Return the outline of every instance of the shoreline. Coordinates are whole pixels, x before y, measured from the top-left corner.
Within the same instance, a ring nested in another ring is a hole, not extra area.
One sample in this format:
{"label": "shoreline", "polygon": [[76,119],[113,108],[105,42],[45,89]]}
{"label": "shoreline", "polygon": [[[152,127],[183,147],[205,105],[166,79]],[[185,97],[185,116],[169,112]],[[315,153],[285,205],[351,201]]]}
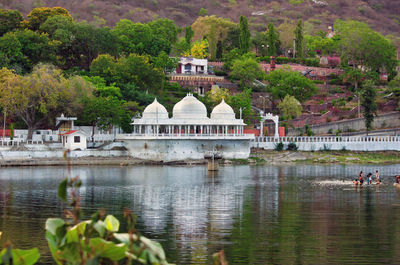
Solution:
{"label": "shoreline", "polygon": [[[223,160],[220,162],[221,166],[226,165],[286,165],[307,164],[396,164],[400,163],[400,152],[395,151],[373,152],[334,151],[321,151],[315,152],[293,151],[277,151],[258,149],[252,149],[249,159],[237,159]],[[123,166],[146,165],[182,165],[186,166],[195,165],[202,165],[207,164],[207,160],[176,161],[168,162],[144,160],[132,158],[128,156],[96,157],[89,156],[76,158],[72,157],[68,159],[60,158],[48,158],[4,159],[0,160],[0,167],[37,166],[67,166],[68,164],[72,166],[88,166],[92,165],[99,166]]]}

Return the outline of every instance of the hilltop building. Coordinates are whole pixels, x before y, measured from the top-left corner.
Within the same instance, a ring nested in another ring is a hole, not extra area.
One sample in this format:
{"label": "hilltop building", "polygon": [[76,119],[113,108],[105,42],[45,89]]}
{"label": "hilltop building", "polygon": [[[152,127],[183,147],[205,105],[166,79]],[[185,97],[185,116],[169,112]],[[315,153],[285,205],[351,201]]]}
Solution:
{"label": "hilltop building", "polygon": [[128,135],[122,134],[117,136],[117,139],[126,142],[126,146],[132,157],[166,162],[171,161],[204,159],[204,156],[210,152],[218,152],[224,158],[231,159],[248,158],[250,153],[250,140],[254,138],[254,135],[244,134],[244,126],[246,125],[241,118],[237,119],[233,110],[224,100],[212,110],[210,117],[207,116],[207,110],[204,104],[191,94],[190,93],[173,107],[172,116],[170,119],[166,108],[155,99],[154,102],[146,107],[141,118],[134,119],[133,124],[133,133]]}

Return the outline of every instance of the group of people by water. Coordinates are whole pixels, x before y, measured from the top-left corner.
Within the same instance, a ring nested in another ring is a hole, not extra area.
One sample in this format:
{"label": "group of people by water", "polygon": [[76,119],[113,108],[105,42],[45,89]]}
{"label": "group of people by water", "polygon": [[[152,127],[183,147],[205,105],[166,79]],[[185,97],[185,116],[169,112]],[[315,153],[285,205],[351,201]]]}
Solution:
{"label": "group of people by water", "polygon": [[[372,173],[368,173],[365,177],[363,171],[360,171],[358,179],[353,179],[353,184],[356,186],[360,185],[361,187],[364,183],[365,181],[368,185],[372,184],[373,180],[373,178],[372,180],[373,175]],[[378,170],[376,170],[375,177],[375,184],[381,184],[382,182],[380,175]],[[395,177],[395,181],[394,185],[396,186],[397,184],[400,188],[400,175],[396,175]]]}
{"label": "group of people by water", "polygon": [[[364,172],[362,170],[359,175],[358,179],[354,179],[353,183],[357,186],[358,185],[362,186],[364,184],[364,180],[368,185],[372,184],[372,178],[373,174],[371,172],[364,176]],[[379,172],[377,169],[375,175],[375,180],[376,184],[381,184],[381,182],[382,182],[380,177]],[[400,179],[399,180],[400,182]]]}

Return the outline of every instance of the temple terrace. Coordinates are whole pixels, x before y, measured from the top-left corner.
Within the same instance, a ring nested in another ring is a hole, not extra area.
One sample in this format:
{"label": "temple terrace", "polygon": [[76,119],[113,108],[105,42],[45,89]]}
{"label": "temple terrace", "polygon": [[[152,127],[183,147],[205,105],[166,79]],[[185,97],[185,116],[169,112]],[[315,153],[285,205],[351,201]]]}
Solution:
{"label": "temple terrace", "polygon": [[154,102],[146,107],[141,118],[134,119],[133,124],[133,133],[128,135],[124,134],[118,135],[117,138],[124,141],[132,157],[162,161],[196,160],[201,159],[210,152],[219,152],[223,158],[231,159],[236,158],[248,158],[250,153],[250,140],[254,138],[254,135],[243,134],[243,129],[245,124],[241,118],[237,119],[233,110],[224,100],[211,111],[210,119],[207,115],[207,110],[204,104],[191,94],[189,94],[173,107],[172,118],[170,118],[166,108],[155,99]]}

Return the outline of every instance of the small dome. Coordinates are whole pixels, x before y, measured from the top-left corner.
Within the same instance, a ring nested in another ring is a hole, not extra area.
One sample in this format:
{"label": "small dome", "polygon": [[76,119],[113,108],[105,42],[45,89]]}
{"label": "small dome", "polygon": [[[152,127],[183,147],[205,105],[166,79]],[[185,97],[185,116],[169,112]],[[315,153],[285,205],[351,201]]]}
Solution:
{"label": "small dome", "polygon": [[204,104],[201,102],[191,94],[189,92],[189,94],[176,104],[173,108],[173,118],[180,119],[203,119],[207,118],[207,110]]}
{"label": "small dome", "polygon": [[218,119],[231,120],[235,119],[235,114],[232,108],[222,99],[221,103],[216,106],[213,110],[211,114],[211,119]]}
{"label": "small dome", "polygon": [[154,102],[147,106],[143,112],[143,117],[141,118],[148,119],[168,119],[168,113],[165,107],[159,103],[158,102],[156,98],[155,98]]}

